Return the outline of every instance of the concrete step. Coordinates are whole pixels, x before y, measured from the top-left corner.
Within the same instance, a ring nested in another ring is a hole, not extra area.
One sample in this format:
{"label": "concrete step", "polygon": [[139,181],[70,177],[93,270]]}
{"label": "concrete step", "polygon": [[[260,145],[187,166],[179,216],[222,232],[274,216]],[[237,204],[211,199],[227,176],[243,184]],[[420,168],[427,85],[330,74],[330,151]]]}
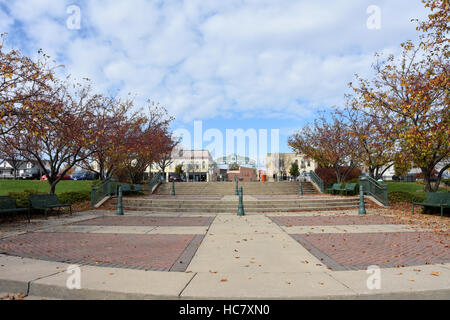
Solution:
{"label": "concrete step", "polygon": [[[228,213],[237,212],[238,206],[233,207],[223,208],[170,208],[166,207],[156,208],[152,207],[148,208],[142,207],[136,208],[132,208],[124,207],[125,210],[139,211],[152,212],[169,212],[184,213],[188,212],[207,213]],[[314,206],[296,207],[274,208],[260,208],[248,207],[244,206],[245,211],[250,212],[291,212],[311,210],[317,210],[340,209],[346,209],[357,208],[359,205],[345,205],[341,205],[333,206]]]}
{"label": "concrete step", "polygon": [[[209,182],[207,183],[175,183],[176,194],[181,195],[195,195],[199,194],[206,195],[235,195],[235,182]],[[298,194],[299,186],[299,182],[272,182],[268,183],[254,182],[240,182],[238,187],[243,187],[245,195],[289,195]],[[172,183],[162,183],[154,193],[162,195],[167,195],[171,194],[172,188]],[[319,193],[310,182],[303,182],[302,184],[304,195]]]}

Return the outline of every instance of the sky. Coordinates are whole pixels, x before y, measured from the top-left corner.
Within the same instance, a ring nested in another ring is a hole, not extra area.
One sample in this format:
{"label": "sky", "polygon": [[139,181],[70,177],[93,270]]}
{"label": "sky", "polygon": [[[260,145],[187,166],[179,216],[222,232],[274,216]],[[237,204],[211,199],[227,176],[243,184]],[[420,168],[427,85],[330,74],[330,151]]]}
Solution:
{"label": "sky", "polygon": [[[186,129],[193,135],[194,121],[202,121],[204,130],[217,129],[223,132],[227,129],[279,130],[279,152],[290,152],[287,142],[288,137],[303,126],[313,121],[317,111],[343,105],[345,93],[350,93],[348,84],[356,74],[369,78],[375,52],[399,54],[401,42],[417,39],[418,33],[411,19],[425,20],[427,12],[420,0],[217,0],[169,0],[161,1],[139,0],[116,1],[104,0],[0,0],[0,33],[7,33],[6,46],[17,48],[27,55],[35,56],[40,47],[58,63],[65,66],[63,72],[79,79],[89,77],[99,92],[123,96],[129,93],[136,97],[137,105],[144,106],[148,99],[161,103],[176,119],[172,126],[173,130]],[[208,143],[204,142],[200,147],[206,148]]]}

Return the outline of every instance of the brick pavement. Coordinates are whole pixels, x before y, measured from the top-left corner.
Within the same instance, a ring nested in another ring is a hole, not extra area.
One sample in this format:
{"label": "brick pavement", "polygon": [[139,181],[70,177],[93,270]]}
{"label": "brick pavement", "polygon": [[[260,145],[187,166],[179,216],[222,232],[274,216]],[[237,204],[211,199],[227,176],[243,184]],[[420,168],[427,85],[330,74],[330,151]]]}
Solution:
{"label": "brick pavement", "polygon": [[301,217],[297,216],[283,217],[270,217],[272,221],[280,226],[284,226],[288,227],[295,226],[325,226],[348,225],[373,225],[394,224],[398,224],[402,223],[398,220],[393,218],[380,216],[376,215],[372,216],[368,215],[368,216],[313,216]]}
{"label": "brick pavement", "polygon": [[328,267],[335,271],[346,270],[363,270],[372,265],[376,265],[382,268],[386,268],[443,263],[450,263],[450,240],[448,235],[426,232],[415,232],[413,233],[400,233],[332,234],[290,235],[296,240],[305,247]]}
{"label": "brick pavement", "polygon": [[202,240],[204,236],[194,235],[141,235],[119,234],[90,234],[68,233],[29,233],[9,238],[0,241],[0,253],[43,260],[63,262],[74,264],[87,264],[101,266],[164,271],[185,271]]}
{"label": "brick pavement", "polygon": [[168,226],[210,226],[214,219],[213,217],[148,217],[126,216],[106,216],[83,221],[76,224],[77,225],[84,225],[107,226],[159,226],[163,227]]}

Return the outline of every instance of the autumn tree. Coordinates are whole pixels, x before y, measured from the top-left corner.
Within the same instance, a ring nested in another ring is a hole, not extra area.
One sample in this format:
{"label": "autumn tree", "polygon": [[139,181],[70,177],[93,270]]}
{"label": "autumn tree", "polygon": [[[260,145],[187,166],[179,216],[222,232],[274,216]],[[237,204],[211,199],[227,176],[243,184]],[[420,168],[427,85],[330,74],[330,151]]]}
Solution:
{"label": "autumn tree", "polygon": [[449,160],[450,154],[449,140],[450,136],[450,110],[449,106],[450,78],[449,59],[439,50],[434,50],[430,52],[421,46],[416,47],[411,42],[403,44],[404,52],[399,62],[392,55],[384,60],[379,59],[374,66],[375,78],[370,81],[358,77],[358,81],[356,85],[351,84],[355,92],[363,101],[361,106],[385,121],[393,128],[391,134],[396,140],[397,147],[404,156],[404,161],[412,161],[414,165],[420,168],[424,176],[426,191],[430,192],[437,191],[442,175],[450,166],[448,162],[441,167],[436,184],[432,185],[431,180],[432,173],[438,164]]}
{"label": "autumn tree", "polygon": [[444,50],[448,51],[448,46],[449,40],[448,35],[450,28],[449,24],[450,18],[449,14],[450,12],[450,5],[449,0],[422,0],[426,8],[430,9],[430,13],[427,21],[420,22],[420,23],[417,29],[424,32],[428,37],[426,45],[429,46],[433,46],[437,45],[444,44]]}
{"label": "autumn tree", "polygon": [[174,162],[174,159],[172,157],[172,151],[171,151],[162,155],[161,159],[157,161],[156,160],[156,165],[164,177],[165,177],[166,169],[171,166]]}
{"label": "autumn tree", "polygon": [[73,167],[89,157],[92,151],[88,147],[95,143],[97,129],[93,120],[94,111],[98,104],[98,96],[91,93],[90,84],[72,84],[67,81],[55,81],[55,85],[44,95],[40,97],[39,104],[45,106],[43,112],[36,116],[32,113],[21,115],[21,121],[9,134],[20,138],[13,144],[14,148],[22,153],[25,158],[31,161],[36,161],[42,168],[48,180],[50,193],[54,194],[58,183]]}
{"label": "autumn tree", "polygon": [[125,153],[121,163],[122,167],[127,170],[131,183],[140,183],[143,179],[144,173],[147,168],[151,167],[153,163],[160,161],[165,154],[172,151],[176,144],[172,137],[170,130],[170,124],[174,118],[167,116],[167,110],[156,104],[150,103],[144,123],[137,123],[131,126],[126,134],[123,142]]}
{"label": "autumn tree", "polygon": [[351,133],[351,128],[340,115],[335,113],[331,115],[331,120],[327,120],[323,112],[314,122],[314,124],[306,126],[289,138],[289,145],[295,153],[303,154],[307,157],[316,161],[319,166],[325,168],[332,168],[336,175],[338,183],[345,182],[347,177],[359,164],[360,157],[357,139]]}
{"label": "autumn tree", "polygon": [[53,76],[53,68],[49,68],[49,57],[40,51],[39,58],[35,61],[21,54],[20,51],[14,49],[7,51],[4,46],[4,35],[0,33],[0,135],[6,134],[16,127],[17,124],[24,120],[22,116],[38,119],[46,105],[40,105],[40,97],[47,92],[52,84]]}
{"label": "autumn tree", "polygon": [[131,126],[142,124],[145,120],[139,115],[139,111],[133,111],[134,106],[132,100],[123,100],[109,97],[99,96],[98,103],[93,119],[96,127],[95,143],[89,145],[90,156],[81,163],[81,167],[87,170],[97,173],[102,180],[112,177],[125,157],[127,150],[125,144],[127,135]]}
{"label": "autumn tree", "polygon": [[176,166],[175,169],[175,173],[179,175],[183,174],[184,173],[183,169],[183,165],[181,164],[180,164]]}
{"label": "autumn tree", "polygon": [[24,162],[24,158],[20,152],[13,147],[16,137],[12,136],[8,134],[3,134],[5,135],[0,135],[0,159],[6,160],[13,169],[13,175],[14,179],[18,179],[18,172],[21,166]]}
{"label": "autumn tree", "polygon": [[359,150],[359,162],[367,169],[370,176],[376,180],[381,179],[387,170],[389,170],[394,164],[394,160],[396,153],[395,137],[392,134],[392,126],[383,118],[381,118],[364,110],[361,106],[366,102],[356,97],[347,96],[347,106],[343,109],[336,109],[334,112],[338,113],[348,124],[350,133],[356,140],[357,146]]}

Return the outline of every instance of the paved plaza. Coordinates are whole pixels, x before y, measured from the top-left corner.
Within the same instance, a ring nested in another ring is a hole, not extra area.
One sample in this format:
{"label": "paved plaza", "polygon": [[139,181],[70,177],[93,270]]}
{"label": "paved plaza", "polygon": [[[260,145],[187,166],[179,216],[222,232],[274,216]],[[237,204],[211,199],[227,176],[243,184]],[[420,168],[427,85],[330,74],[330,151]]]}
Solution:
{"label": "paved plaza", "polygon": [[[243,217],[231,214],[179,213],[161,213],[125,210],[125,216],[116,216],[114,211],[98,210],[78,213],[73,216],[34,221],[29,225],[4,225],[0,230],[0,292],[20,294],[24,296],[65,299],[209,299],[247,298],[258,299],[320,299],[409,298],[450,299],[450,253],[448,232],[438,232],[407,219],[389,215],[389,211],[370,208],[367,216],[359,217],[357,209],[295,212],[291,213],[251,213]],[[67,286],[69,265],[80,265],[81,289],[70,290]],[[371,274],[366,271],[371,265],[380,267],[379,286],[375,288],[368,284]]]}

